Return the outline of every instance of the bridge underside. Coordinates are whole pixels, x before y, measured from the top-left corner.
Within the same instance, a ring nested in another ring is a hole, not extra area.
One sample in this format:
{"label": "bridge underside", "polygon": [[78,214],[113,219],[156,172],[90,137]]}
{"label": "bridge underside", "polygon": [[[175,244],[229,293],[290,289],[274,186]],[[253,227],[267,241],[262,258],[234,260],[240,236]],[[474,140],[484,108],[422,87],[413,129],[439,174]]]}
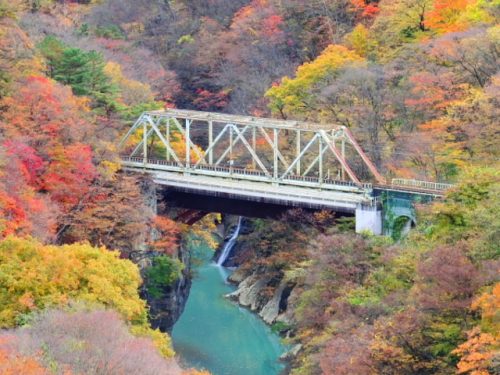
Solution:
{"label": "bridge underside", "polygon": [[[269,219],[278,219],[287,211],[293,207],[278,204],[258,202],[241,199],[209,195],[203,195],[197,192],[189,192],[179,191],[174,188],[168,187],[164,187],[160,193],[161,198],[168,202],[168,208],[185,209],[205,213],[219,213],[227,215],[233,215],[256,218]],[[336,212],[336,217],[352,217],[353,213],[340,212]],[[307,211],[318,211],[315,209],[304,209]]]}
{"label": "bridge underside", "polygon": [[[192,193],[205,196],[207,200],[211,197],[218,197],[242,201],[247,201],[284,206],[290,208],[325,209],[343,213],[354,213],[356,209],[361,203],[366,202],[367,198],[357,193],[340,192],[328,190],[316,191],[312,194],[310,190],[304,188],[288,186],[273,186],[265,183],[245,181],[240,181],[236,179],[228,179],[176,173],[142,170],[151,174],[154,183],[167,187],[173,191]],[[139,171],[134,168],[126,168],[132,171]]]}

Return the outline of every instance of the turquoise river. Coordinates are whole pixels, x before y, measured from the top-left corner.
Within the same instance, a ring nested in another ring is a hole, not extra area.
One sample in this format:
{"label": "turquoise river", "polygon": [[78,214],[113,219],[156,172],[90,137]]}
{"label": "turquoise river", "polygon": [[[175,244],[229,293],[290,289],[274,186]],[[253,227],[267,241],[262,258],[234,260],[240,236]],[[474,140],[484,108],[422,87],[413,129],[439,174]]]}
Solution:
{"label": "turquoise river", "polygon": [[211,260],[213,253],[210,249],[198,246],[195,250],[194,258],[198,260],[190,293],[184,312],[173,328],[172,337],[175,350],[185,365],[190,367],[209,370],[212,375],[275,375],[280,373],[284,367],[278,360],[279,356],[286,350],[275,333],[254,314],[225,298],[225,294],[232,292],[236,288],[225,281],[230,271],[216,265]]}

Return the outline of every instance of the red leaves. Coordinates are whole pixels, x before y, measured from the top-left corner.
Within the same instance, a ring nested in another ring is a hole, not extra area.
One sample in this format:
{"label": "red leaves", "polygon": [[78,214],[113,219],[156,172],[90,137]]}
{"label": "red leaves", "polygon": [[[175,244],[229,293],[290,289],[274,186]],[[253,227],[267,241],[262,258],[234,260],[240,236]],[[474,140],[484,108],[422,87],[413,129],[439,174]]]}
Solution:
{"label": "red leaves", "polygon": [[37,185],[37,181],[44,167],[44,161],[36,152],[33,148],[21,142],[13,140],[9,140],[3,143],[8,155],[12,158],[10,161],[19,162],[18,167],[30,185],[35,186]]}
{"label": "red leaves", "polygon": [[198,108],[202,110],[219,110],[223,108],[227,105],[229,93],[223,90],[216,92],[211,92],[207,90],[199,88],[196,92],[197,97],[193,102],[196,106]]}
{"label": "red leaves", "polygon": [[274,8],[267,3],[267,1],[261,0],[254,0],[247,6],[242,8],[234,15],[231,27],[231,33],[236,35],[229,35],[230,39],[234,38],[243,39],[248,38],[273,44],[284,42],[285,34],[281,28],[283,24],[283,18],[275,12]]}
{"label": "red leaves", "polygon": [[91,126],[85,119],[88,109],[82,100],[72,95],[71,90],[45,77],[32,76],[27,78],[17,87],[12,96],[0,99],[0,105],[5,108],[0,125],[7,140],[1,146],[5,149],[0,187],[0,211],[6,222],[0,223],[0,235],[13,234],[21,235],[26,234],[36,235],[43,239],[51,236],[55,227],[54,219],[61,211],[50,203],[49,199],[57,203],[64,212],[68,212],[88,191],[90,185],[96,176],[96,170],[92,162],[93,154],[89,145],[83,141]]}
{"label": "red leaves", "polygon": [[351,0],[351,2],[356,12],[359,14],[361,18],[372,19],[379,13],[380,9],[378,8],[378,4],[364,0]]}
{"label": "red leaves", "polygon": [[44,189],[49,192],[54,200],[65,205],[74,205],[89,191],[90,184],[95,177],[97,172],[92,162],[92,152],[89,146],[77,143],[66,147],[65,149],[60,148],[56,149],[51,155],[52,160],[43,178],[44,182]]}
{"label": "red leaves", "polygon": [[272,38],[278,34],[282,33],[281,27],[283,23],[283,18],[279,15],[277,15],[273,14],[263,20],[262,23],[263,27],[262,32],[265,36],[270,37]]}

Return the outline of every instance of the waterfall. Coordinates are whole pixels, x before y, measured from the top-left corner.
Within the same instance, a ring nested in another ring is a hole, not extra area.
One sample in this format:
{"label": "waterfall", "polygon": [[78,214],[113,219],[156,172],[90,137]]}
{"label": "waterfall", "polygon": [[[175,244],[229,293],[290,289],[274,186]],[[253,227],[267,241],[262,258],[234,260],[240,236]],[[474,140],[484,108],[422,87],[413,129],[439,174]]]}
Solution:
{"label": "waterfall", "polygon": [[238,223],[236,228],[229,240],[224,247],[222,252],[217,262],[217,266],[222,266],[229,256],[231,251],[235,244],[241,228],[242,221],[242,217],[240,216],[238,220]]}

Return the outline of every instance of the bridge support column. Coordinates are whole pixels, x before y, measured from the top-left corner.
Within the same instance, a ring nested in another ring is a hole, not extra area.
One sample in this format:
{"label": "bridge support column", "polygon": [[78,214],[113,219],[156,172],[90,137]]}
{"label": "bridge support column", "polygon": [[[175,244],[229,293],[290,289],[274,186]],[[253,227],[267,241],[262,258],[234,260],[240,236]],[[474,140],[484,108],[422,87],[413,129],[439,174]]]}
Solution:
{"label": "bridge support column", "polygon": [[360,205],[356,208],[355,215],[355,225],[356,233],[360,233],[364,231],[369,231],[375,235],[382,235],[382,225],[383,221],[382,214],[382,210],[376,206],[370,206]]}

